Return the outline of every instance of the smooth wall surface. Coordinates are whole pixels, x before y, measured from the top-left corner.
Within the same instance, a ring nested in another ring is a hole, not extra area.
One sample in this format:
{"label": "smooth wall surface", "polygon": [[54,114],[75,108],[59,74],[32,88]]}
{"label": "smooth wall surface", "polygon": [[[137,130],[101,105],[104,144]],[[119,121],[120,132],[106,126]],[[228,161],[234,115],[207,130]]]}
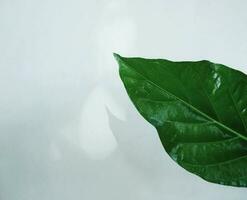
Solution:
{"label": "smooth wall surface", "polygon": [[184,170],[173,162],[164,151],[156,132],[137,112],[128,98],[118,75],[118,68],[111,52],[116,52],[124,56],[137,56],[153,58],[165,58],[173,60],[199,60],[206,59],[224,64],[243,71],[247,74],[247,45],[246,41],[247,29],[247,0],[189,0],[185,1],[173,0],[156,0],[150,1],[127,0],[0,0],[0,168],[0,200],[157,200],[219,200],[246,200],[247,189],[230,187],[208,183]]}

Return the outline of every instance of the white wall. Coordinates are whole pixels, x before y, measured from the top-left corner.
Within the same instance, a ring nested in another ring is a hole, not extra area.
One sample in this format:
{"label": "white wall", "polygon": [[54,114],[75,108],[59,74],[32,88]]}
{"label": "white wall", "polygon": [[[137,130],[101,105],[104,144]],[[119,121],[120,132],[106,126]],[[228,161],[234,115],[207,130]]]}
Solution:
{"label": "white wall", "polygon": [[247,14],[246,9],[247,1],[243,0],[155,0],[149,1],[129,0],[0,0],[0,175],[0,200],[7,200],[134,200],[181,200],[210,200],[214,199],[235,200],[246,200],[246,189],[229,187],[208,183],[180,168],[165,153],[154,128],[142,119],[129,100],[118,76],[118,67],[112,56],[113,51],[125,56],[159,57],[175,60],[195,60],[206,59],[228,65],[246,72],[247,54]]}

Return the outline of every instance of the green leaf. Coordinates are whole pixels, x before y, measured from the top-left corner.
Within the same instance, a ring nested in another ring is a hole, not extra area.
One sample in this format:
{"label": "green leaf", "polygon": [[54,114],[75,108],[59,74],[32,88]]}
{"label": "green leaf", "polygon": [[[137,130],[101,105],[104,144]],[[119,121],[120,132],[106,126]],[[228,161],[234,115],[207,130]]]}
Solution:
{"label": "green leaf", "polygon": [[210,182],[241,187],[247,187],[247,76],[243,73],[220,64],[213,63],[205,60],[196,62],[174,62],[162,59],[125,58],[115,54],[114,55],[119,65],[120,76],[130,98],[141,115],[157,129],[161,141],[166,151],[174,161],[187,170]]}

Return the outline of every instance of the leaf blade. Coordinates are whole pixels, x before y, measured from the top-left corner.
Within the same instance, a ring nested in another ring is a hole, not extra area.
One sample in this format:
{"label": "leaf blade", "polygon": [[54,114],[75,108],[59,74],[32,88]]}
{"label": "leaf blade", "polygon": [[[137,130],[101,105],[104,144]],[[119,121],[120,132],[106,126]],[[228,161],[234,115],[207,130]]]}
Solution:
{"label": "leaf blade", "polygon": [[[188,154],[192,155],[191,165],[197,160],[196,153],[200,152],[200,163],[205,158],[209,162],[209,157],[205,157],[205,148],[211,150],[210,156],[217,161],[222,162],[221,158],[228,159],[234,159],[236,155],[242,156],[247,154],[246,144],[247,139],[245,129],[245,111],[247,103],[246,97],[246,104],[242,103],[240,111],[238,105],[229,104],[234,99],[225,98],[225,103],[219,96],[221,95],[226,96],[226,83],[232,75],[237,80],[235,76],[241,77],[246,81],[246,76],[242,73],[222,65],[212,63],[208,61],[188,62],[176,62],[160,59],[124,58],[118,55],[114,55],[118,62],[120,75],[130,98],[142,116],[153,125],[155,126],[158,132],[162,143],[167,152],[176,162],[189,171],[209,181],[222,184],[237,186],[247,186],[247,181],[239,180],[235,181],[233,176],[231,183],[225,175],[225,181],[216,175],[221,171],[210,172],[211,176],[208,176],[193,167],[188,167],[185,158],[188,160]],[[206,125],[207,128],[201,129],[196,125],[178,125],[179,120],[183,123],[211,123],[211,127]],[[210,140],[208,142],[219,142],[221,148],[214,145],[209,148],[202,144],[198,138]],[[179,140],[184,139],[189,135],[192,142],[193,140],[198,143],[191,146],[187,144],[179,146]],[[212,151],[214,148],[225,152],[226,156],[222,152],[219,156],[216,151]],[[226,139],[232,140],[231,146],[227,143],[221,142]],[[235,113],[244,115],[242,120],[239,120],[241,116],[233,117]],[[247,88],[247,84],[240,84],[244,92]],[[225,112],[224,106],[231,105],[230,109]],[[225,105],[219,109],[220,102]],[[238,96],[238,104],[242,98]],[[187,150],[187,154],[185,153],[185,145]],[[193,134],[188,135],[188,131]],[[242,159],[244,163],[246,159]],[[180,150],[183,146],[183,151]]]}

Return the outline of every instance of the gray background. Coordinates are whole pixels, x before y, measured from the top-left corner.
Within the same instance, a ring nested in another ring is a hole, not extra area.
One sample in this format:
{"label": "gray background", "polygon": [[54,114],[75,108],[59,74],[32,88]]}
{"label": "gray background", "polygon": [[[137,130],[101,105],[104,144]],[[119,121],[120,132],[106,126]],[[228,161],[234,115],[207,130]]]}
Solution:
{"label": "gray background", "polygon": [[137,112],[129,100],[118,76],[118,67],[112,56],[113,51],[125,56],[159,57],[175,60],[196,60],[207,59],[228,65],[246,72],[247,54],[246,38],[247,34],[247,1],[243,0],[169,0],[142,1],[138,0],[29,0],[0,0],[0,170],[0,200],[152,200],[213,200],[245,200],[247,193],[246,189],[229,187],[208,183],[182,169],[171,160],[163,150],[156,132]]}

